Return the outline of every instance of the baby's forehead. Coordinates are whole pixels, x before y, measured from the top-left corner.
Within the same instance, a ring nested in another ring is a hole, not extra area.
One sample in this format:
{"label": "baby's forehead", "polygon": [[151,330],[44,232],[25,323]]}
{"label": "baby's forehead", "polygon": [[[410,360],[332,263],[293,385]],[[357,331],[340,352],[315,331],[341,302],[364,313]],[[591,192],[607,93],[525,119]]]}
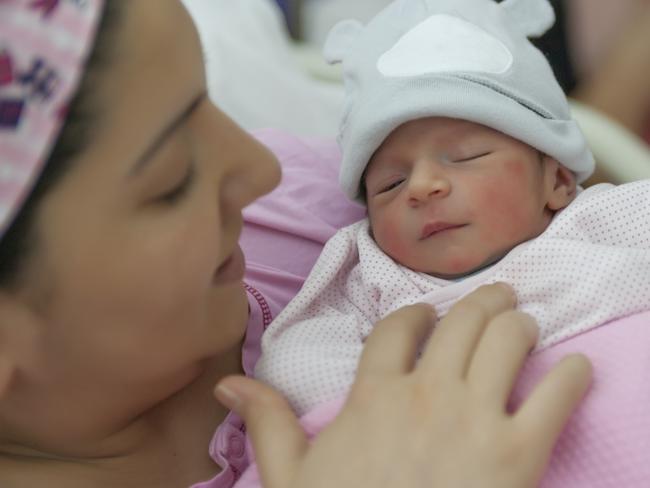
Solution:
{"label": "baby's forehead", "polygon": [[396,128],[382,142],[369,160],[368,166],[380,155],[394,151],[398,152],[411,148],[413,143],[425,140],[433,144],[440,144],[441,146],[461,144],[473,138],[479,137],[484,140],[511,138],[497,130],[481,124],[466,120],[435,116],[407,121]]}
{"label": "baby's forehead", "polygon": [[408,121],[402,124],[392,131],[389,135],[382,143],[379,148],[390,145],[396,141],[406,138],[416,138],[425,137],[431,139],[438,137],[442,140],[461,140],[467,136],[480,135],[499,137],[506,137],[503,133],[484,125],[467,120],[444,117],[433,116]]}

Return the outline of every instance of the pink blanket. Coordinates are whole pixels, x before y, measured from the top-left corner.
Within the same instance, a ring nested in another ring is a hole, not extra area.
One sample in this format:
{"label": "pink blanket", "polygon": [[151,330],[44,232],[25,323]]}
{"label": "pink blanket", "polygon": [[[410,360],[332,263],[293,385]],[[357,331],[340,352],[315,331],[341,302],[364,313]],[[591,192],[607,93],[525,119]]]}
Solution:
{"label": "pink blanket", "polygon": [[[557,444],[547,472],[540,486],[546,488],[633,488],[650,487],[650,380],[645,378],[650,372],[650,311],[613,321],[543,350],[532,356],[525,367],[513,396],[513,406],[527,395],[544,374],[560,359],[568,353],[581,352],[588,355],[594,365],[594,380],[590,391],[570,421]],[[336,415],[344,400],[340,399],[321,406],[305,415],[301,421],[306,431],[313,437]],[[235,486],[239,488],[261,487],[254,463]]]}
{"label": "pink blanket", "polygon": [[546,488],[555,487],[588,488],[623,488],[650,487],[650,378],[646,378],[650,371],[650,311],[611,322],[542,351],[531,358],[524,370],[515,395],[515,402],[528,392],[549,368],[563,356],[572,352],[582,352],[588,355],[594,365],[594,380],[591,390],[567,426],[557,445],[548,470],[541,486]]}

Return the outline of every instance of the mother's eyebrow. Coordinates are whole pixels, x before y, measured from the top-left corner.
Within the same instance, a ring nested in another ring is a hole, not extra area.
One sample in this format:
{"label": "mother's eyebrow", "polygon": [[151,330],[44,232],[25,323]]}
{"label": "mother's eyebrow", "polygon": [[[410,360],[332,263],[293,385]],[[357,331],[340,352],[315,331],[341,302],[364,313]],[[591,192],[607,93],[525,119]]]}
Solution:
{"label": "mother's eyebrow", "polygon": [[172,121],[168,126],[161,131],[159,135],[155,138],[153,143],[146,149],[129,171],[128,176],[130,177],[134,176],[143,170],[152,159],[155,154],[160,148],[168,137],[194,112],[208,94],[204,91],[194,98],[186,108],[179,114]]}

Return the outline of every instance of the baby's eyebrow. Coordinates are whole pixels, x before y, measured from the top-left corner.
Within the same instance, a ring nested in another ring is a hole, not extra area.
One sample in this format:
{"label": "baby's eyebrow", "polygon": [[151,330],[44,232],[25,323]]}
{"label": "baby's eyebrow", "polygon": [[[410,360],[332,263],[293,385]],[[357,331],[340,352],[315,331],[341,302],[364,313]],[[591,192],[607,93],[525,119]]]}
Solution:
{"label": "baby's eyebrow", "polygon": [[361,181],[366,181],[370,178],[368,177],[374,177],[372,178],[376,179],[378,172],[381,172],[381,169],[376,169],[376,164],[371,171],[370,166],[367,166],[363,173],[362,172]]}
{"label": "baby's eyebrow", "polygon": [[131,168],[129,172],[130,177],[134,176],[141,172],[153,158],[153,157],[163,144],[168,137],[195,111],[199,105],[204,99],[206,97],[207,93],[203,91],[191,101],[189,105],[176,117],[172,121],[166,128],[162,130],[148,149],[144,151],[135,164]]}

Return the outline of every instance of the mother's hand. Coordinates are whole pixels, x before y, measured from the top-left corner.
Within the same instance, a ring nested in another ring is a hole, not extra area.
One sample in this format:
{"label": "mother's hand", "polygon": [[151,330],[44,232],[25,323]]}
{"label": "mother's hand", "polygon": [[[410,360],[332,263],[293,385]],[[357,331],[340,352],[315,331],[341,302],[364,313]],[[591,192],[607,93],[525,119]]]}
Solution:
{"label": "mother's hand", "polygon": [[548,374],[515,413],[506,412],[506,403],[524,361],[537,338],[537,328],[532,318],[514,310],[515,299],[511,289],[498,284],[482,287],[459,302],[440,322],[428,343],[420,360],[414,364],[418,347],[430,332],[435,321],[433,309],[425,304],[401,308],[377,324],[366,344],[355,383],[343,409],[336,419],[309,444],[294,415],[282,397],[264,384],[241,377],[230,377],[221,381],[217,396],[244,418],[255,450],[262,481],[266,488],[377,487],[429,488],[440,487],[522,488],[537,485],[561,429],[589,386],[591,367],[583,356],[576,355],[565,358]]}

